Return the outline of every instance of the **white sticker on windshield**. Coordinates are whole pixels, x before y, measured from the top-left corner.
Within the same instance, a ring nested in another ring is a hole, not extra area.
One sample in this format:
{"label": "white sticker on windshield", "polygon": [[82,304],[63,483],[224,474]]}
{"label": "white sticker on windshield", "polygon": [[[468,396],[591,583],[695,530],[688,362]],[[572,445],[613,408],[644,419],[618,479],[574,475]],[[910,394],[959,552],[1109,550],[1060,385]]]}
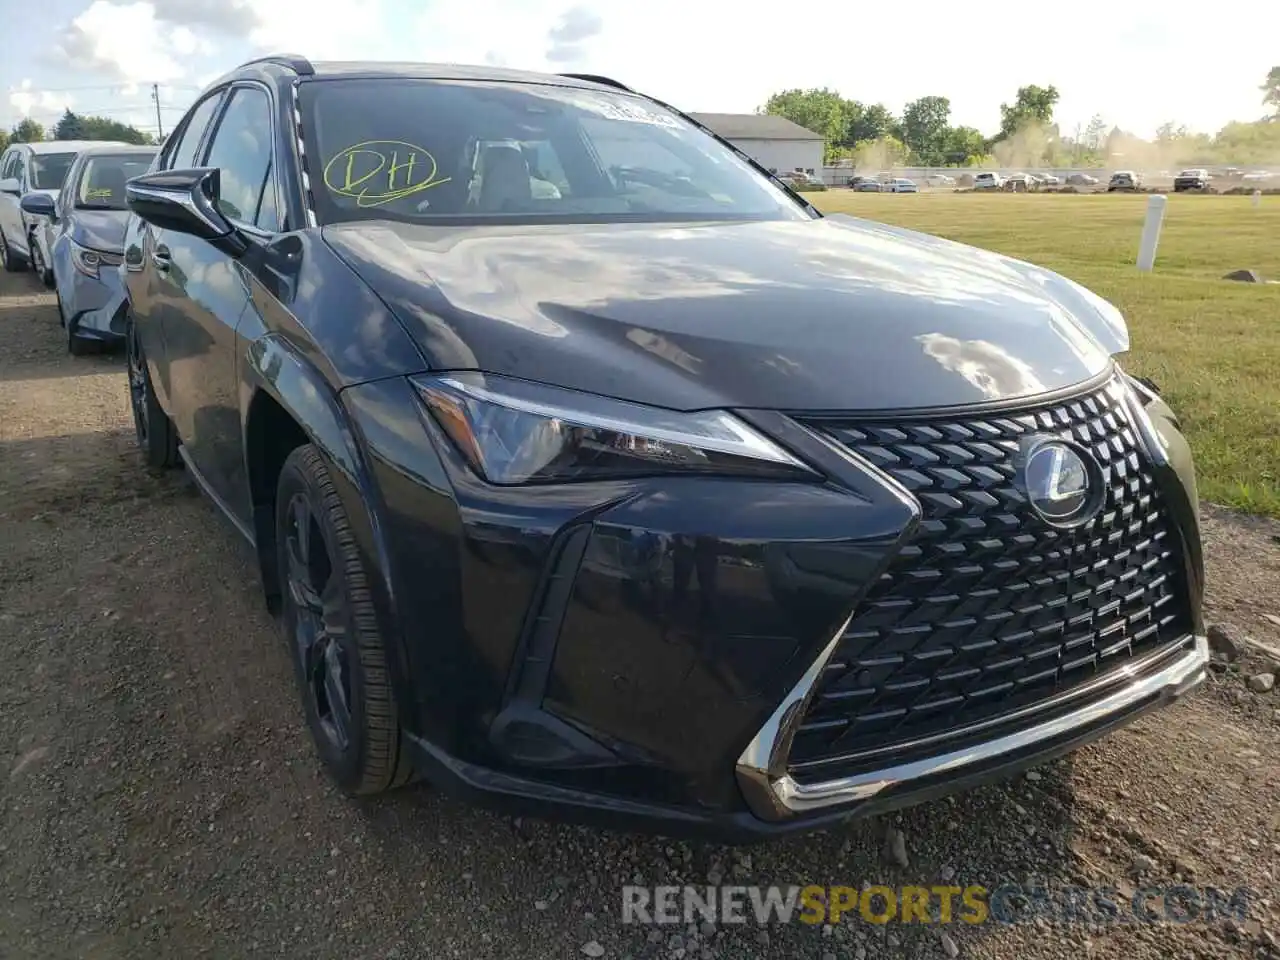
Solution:
{"label": "white sticker on windshield", "polygon": [[653,112],[635,104],[614,101],[596,104],[596,111],[608,119],[630,122],[645,123],[675,128],[679,125],[673,116]]}

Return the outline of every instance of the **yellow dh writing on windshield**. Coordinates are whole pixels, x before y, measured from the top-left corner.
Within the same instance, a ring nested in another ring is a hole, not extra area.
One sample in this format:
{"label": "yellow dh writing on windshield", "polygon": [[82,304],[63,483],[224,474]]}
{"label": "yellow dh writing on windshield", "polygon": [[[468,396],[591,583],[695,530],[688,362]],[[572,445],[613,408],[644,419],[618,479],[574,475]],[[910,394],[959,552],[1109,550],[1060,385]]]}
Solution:
{"label": "yellow dh writing on windshield", "polygon": [[325,186],[336,195],[354,199],[359,207],[374,207],[405,198],[448,182],[452,178],[440,177],[437,162],[429,151],[410,143],[394,140],[368,140],[349,146],[332,157],[325,165],[323,176]]}

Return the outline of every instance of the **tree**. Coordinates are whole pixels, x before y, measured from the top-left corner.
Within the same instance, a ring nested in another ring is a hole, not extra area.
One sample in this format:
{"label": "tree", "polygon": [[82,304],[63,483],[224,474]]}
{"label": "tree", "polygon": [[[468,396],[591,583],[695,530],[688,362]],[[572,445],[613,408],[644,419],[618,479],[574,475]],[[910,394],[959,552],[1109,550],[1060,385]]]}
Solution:
{"label": "tree", "polygon": [[83,138],[90,140],[112,140],[135,144],[149,144],[153,142],[152,136],[134,127],[109,118],[97,116],[86,116],[79,118]]}
{"label": "tree", "polygon": [[866,141],[872,141],[896,135],[900,132],[898,122],[890,110],[882,104],[862,105],[853,100],[851,104],[857,108],[853,112],[844,138],[850,143],[857,144]]}
{"label": "tree", "polygon": [[0,129],[0,151],[6,150],[9,145],[10,141],[8,132]]}
{"label": "tree", "polygon": [[81,119],[67,107],[62,117],[52,130],[54,140],[80,140],[85,139]]}
{"label": "tree", "polygon": [[845,139],[851,111],[849,102],[834,91],[824,88],[785,90],[770,97],[760,112],[784,117],[824,138],[830,148]]}
{"label": "tree", "polygon": [[944,165],[965,166],[973,165],[975,160],[982,160],[988,156],[988,144],[986,138],[975,128],[960,126],[962,127],[947,128],[944,134],[942,150]]}
{"label": "tree", "polygon": [[1027,85],[1019,88],[1013,105],[1001,103],[1001,129],[998,139],[1008,139],[1024,128],[1031,125],[1048,126],[1052,121],[1054,107],[1059,99],[1059,93],[1054,86],[1042,87],[1035,85]]}
{"label": "tree", "polygon": [[1271,68],[1261,89],[1263,93],[1263,103],[1273,110],[1272,120],[1280,120],[1280,65]]}
{"label": "tree", "polygon": [[11,143],[26,143],[42,141],[46,138],[43,126],[29,117],[26,117],[14,127],[9,138]]}
{"label": "tree", "polygon": [[950,105],[949,98],[938,96],[925,96],[906,105],[902,119],[903,142],[911,149],[918,163],[927,166],[936,166],[945,163]]}
{"label": "tree", "polygon": [[854,155],[855,165],[860,169],[873,169],[884,170],[905,164],[909,158],[909,148],[897,138],[887,135],[878,139],[859,142]]}

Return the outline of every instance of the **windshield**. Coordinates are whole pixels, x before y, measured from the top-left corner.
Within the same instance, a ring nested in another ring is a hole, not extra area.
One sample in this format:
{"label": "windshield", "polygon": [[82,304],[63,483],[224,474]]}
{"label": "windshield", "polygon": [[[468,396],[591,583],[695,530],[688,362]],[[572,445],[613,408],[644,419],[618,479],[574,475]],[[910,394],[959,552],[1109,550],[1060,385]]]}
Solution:
{"label": "windshield", "polygon": [[127,210],[125,199],[125,184],[127,180],[144,174],[148,171],[155,153],[131,153],[120,155],[106,155],[94,156],[88,159],[80,176],[75,201],[76,209]]}
{"label": "windshield", "polygon": [[322,224],[380,217],[419,223],[558,222],[803,219],[809,216],[792,198],[711,136],[661,107],[636,97],[585,89],[525,83],[381,79],[308,82],[301,85],[308,156],[320,157],[311,173],[315,207]]}
{"label": "windshield", "polygon": [[60,190],[76,157],[76,153],[57,153],[55,154],[32,154],[30,160],[30,169],[33,189],[50,190]]}

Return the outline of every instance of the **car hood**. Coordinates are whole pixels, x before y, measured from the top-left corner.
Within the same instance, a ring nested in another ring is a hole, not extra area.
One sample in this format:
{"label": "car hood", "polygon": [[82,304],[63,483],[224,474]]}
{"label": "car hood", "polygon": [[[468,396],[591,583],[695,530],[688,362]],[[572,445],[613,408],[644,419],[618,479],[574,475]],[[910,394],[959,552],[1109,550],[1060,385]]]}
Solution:
{"label": "car hood", "polygon": [[77,209],[72,212],[71,236],[74,241],[83,246],[106,252],[122,252],[129,213],[125,211],[107,210],[91,210]]}
{"label": "car hood", "polygon": [[430,227],[375,220],[324,227],[325,239],[395,312],[432,369],[476,369],[677,409],[724,406],[806,410],[862,410],[956,405],[1034,395],[1082,382],[1106,369],[1110,355],[1128,348],[1125,324],[1112,306],[1062,276],[1007,257],[902,229],[839,215],[808,221],[667,225]]}

